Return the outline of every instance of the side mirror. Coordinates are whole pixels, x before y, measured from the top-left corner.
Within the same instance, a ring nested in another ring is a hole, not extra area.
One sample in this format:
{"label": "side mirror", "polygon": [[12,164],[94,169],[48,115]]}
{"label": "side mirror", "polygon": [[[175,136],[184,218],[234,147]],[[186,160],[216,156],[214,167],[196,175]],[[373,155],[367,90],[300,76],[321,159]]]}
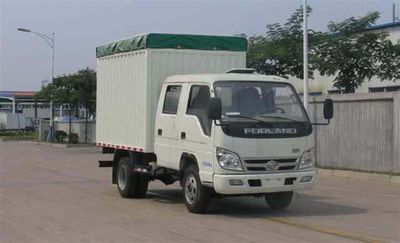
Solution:
{"label": "side mirror", "polygon": [[217,97],[211,97],[209,101],[208,110],[208,117],[213,120],[220,120],[222,115],[222,106],[221,99]]}
{"label": "side mirror", "polygon": [[333,100],[329,98],[328,98],[324,100],[323,110],[324,118],[328,120],[332,119],[334,111],[333,104]]}

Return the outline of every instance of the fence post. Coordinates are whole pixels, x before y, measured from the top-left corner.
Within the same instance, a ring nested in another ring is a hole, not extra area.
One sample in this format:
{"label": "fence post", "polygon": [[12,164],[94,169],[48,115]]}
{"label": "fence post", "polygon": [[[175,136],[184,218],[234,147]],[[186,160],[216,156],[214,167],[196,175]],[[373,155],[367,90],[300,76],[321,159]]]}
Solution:
{"label": "fence post", "polygon": [[393,146],[393,164],[394,162],[393,168],[393,172],[395,172],[399,173],[400,171],[400,92],[395,92],[397,93],[393,93]]}

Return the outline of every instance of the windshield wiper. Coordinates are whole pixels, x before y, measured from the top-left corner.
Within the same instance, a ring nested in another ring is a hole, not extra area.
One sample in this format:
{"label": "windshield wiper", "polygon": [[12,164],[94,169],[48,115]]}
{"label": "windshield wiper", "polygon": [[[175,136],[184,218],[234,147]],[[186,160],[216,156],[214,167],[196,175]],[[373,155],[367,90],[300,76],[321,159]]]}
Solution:
{"label": "windshield wiper", "polygon": [[245,118],[251,120],[257,121],[261,123],[269,123],[263,120],[248,116],[244,115],[241,114],[237,112],[238,113],[234,112],[230,112],[232,113],[226,113],[226,117],[239,118]]}
{"label": "windshield wiper", "polygon": [[301,121],[294,119],[285,117],[277,116],[261,115],[260,116],[260,117],[267,118],[276,118],[290,121],[298,123],[307,123],[307,121]]}

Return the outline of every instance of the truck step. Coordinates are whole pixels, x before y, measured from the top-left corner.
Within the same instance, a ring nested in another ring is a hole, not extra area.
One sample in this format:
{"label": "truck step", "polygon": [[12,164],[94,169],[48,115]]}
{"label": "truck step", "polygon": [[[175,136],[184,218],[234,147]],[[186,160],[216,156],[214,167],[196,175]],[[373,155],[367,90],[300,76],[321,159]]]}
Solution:
{"label": "truck step", "polygon": [[134,165],[133,168],[133,172],[137,173],[141,173],[148,174],[152,173],[153,168],[152,166],[140,165]]}

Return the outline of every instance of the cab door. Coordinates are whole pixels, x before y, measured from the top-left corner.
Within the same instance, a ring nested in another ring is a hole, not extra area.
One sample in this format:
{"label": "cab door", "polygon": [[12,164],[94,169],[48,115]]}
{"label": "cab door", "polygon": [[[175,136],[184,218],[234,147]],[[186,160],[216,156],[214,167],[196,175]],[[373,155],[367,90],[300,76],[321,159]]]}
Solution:
{"label": "cab door", "polygon": [[212,121],[208,117],[208,106],[211,94],[209,85],[204,83],[192,83],[187,86],[180,111],[178,122],[178,138],[181,145],[180,149],[181,153],[191,154],[196,157],[199,168],[200,179],[204,182],[212,182],[213,166],[213,157],[215,154],[212,136]]}
{"label": "cab door", "polygon": [[179,147],[177,123],[178,110],[180,105],[181,98],[183,91],[183,84],[178,83],[178,84],[169,83],[164,85],[161,92],[156,119],[155,134],[155,147],[154,149],[157,156],[157,165],[165,167],[175,169],[179,168],[180,151]]}

